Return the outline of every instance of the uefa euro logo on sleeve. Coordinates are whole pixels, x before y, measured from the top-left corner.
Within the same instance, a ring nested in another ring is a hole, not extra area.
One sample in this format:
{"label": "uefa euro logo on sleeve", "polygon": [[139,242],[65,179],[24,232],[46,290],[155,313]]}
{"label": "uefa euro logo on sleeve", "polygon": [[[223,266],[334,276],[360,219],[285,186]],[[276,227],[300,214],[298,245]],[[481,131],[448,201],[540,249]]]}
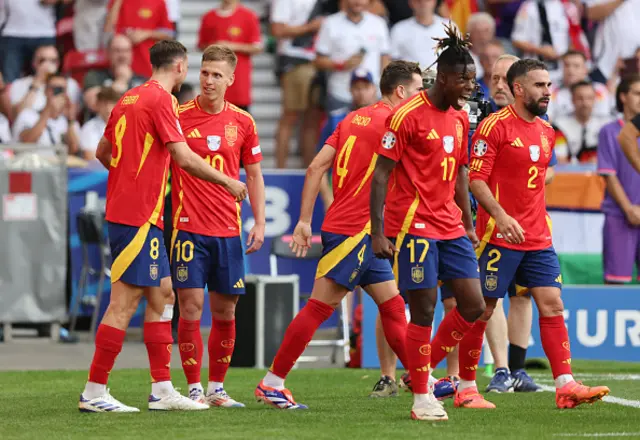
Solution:
{"label": "uefa euro logo on sleeve", "polygon": [[207,136],[207,144],[208,148],[212,151],[216,151],[220,148],[221,144],[221,137],[216,135],[211,135],[213,136]]}

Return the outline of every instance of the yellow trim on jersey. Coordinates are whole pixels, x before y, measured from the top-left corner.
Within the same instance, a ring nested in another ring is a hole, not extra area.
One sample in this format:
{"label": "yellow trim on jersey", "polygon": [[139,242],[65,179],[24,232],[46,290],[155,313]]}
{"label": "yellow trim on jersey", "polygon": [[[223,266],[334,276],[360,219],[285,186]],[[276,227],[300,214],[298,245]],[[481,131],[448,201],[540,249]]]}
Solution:
{"label": "yellow trim on jersey", "polygon": [[[404,238],[408,232],[410,228],[412,223],[420,201],[419,193],[416,190],[416,195],[414,200],[410,206],[408,210],[404,220],[400,232],[396,238],[395,247],[400,251]],[[398,262],[399,252],[396,252],[394,256],[393,268],[393,272],[395,279],[397,285],[399,281]]]}
{"label": "yellow trim on jersey", "polygon": [[378,154],[374,152],[372,159],[363,179],[362,180],[359,186],[353,196],[354,197],[357,195],[371,176],[375,168],[376,162],[377,162]]}
{"label": "yellow trim on jersey", "polygon": [[238,222],[238,230],[241,234],[242,227],[241,210],[241,205],[238,201],[237,203],[236,201],[237,224]]}
{"label": "yellow trim on jersey", "polygon": [[549,229],[549,232],[552,236],[552,231],[553,227],[551,218],[547,215],[545,215],[545,220],[546,218],[547,225]]}
{"label": "yellow trim on jersey", "polygon": [[139,254],[145,243],[152,223],[147,222],[141,226],[134,237],[112,263],[111,272],[111,283],[113,284],[120,280],[122,276]]}
{"label": "yellow trim on jersey", "polygon": [[179,221],[179,217],[181,213],[183,206],[183,198],[184,192],[182,184],[182,180],[180,176],[179,181],[181,190],[178,195],[179,202],[174,215],[173,220],[173,224],[171,242],[171,247],[169,255],[170,263],[172,262],[172,258],[174,246],[177,238],[178,230],[177,226]]}
{"label": "yellow trim on jersey", "polygon": [[178,114],[183,113],[183,112],[196,107],[196,105],[195,100],[190,100],[185,103],[178,108]]}
{"label": "yellow trim on jersey", "polygon": [[488,121],[484,123],[480,131],[480,134],[486,137],[488,136],[498,121],[505,119],[511,116],[511,113],[508,107],[493,114]]}
{"label": "yellow trim on jersey", "polygon": [[167,182],[167,171],[166,168],[163,172],[162,182],[162,186],[158,198],[156,205],[148,221],[150,223],[154,225],[156,224],[160,216],[163,205],[163,203],[165,196],[165,190]]}
{"label": "yellow trim on jersey", "polygon": [[[490,217],[487,223],[486,229],[484,234],[476,251],[476,257],[479,259],[483,253],[487,245],[488,244],[496,226],[496,222],[494,218]],[[499,201],[499,189],[496,184],[496,192],[495,197],[496,201]]]}
{"label": "yellow trim on jersey", "polygon": [[144,164],[152,146],[154,142],[154,138],[152,137],[150,133],[146,133],[145,138],[142,155],[141,158],[139,166],[136,174],[136,178],[137,178]]}
{"label": "yellow trim on jersey", "polygon": [[316,279],[324,277],[328,273],[339,263],[350,254],[371,230],[370,220],[363,230],[354,236],[349,237],[321,258],[318,264],[316,274]]}
{"label": "yellow trim on jersey", "polygon": [[258,134],[257,133],[257,128],[256,123],[252,115],[248,112],[230,103],[229,107],[230,109],[246,116],[250,119],[253,125],[254,129],[254,133]]}
{"label": "yellow trim on jersey", "polygon": [[390,129],[396,131],[398,130],[402,122],[408,113],[422,105],[424,102],[420,93],[406,103],[396,111],[391,120],[390,125]]}

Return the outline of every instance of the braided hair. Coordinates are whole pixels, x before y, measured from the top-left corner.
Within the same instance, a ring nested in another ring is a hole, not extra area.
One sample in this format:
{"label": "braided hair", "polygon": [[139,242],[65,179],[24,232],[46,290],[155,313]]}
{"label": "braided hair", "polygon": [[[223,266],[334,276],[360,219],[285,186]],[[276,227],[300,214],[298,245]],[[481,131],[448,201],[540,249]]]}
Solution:
{"label": "braided hair", "polygon": [[436,60],[432,65],[438,63],[438,71],[446,73],[451,73],[455,71],[455,67],[459,65],[464,65],[462,75],[467,74],[467,65],[473,65],[474,61],[469,50],[472,45],[470,41],[469,34],[462,35],[456,26],[450,22],[444,25],[446,36],[445,38],[432,38],[437,41],[435,51],[439,54]]}

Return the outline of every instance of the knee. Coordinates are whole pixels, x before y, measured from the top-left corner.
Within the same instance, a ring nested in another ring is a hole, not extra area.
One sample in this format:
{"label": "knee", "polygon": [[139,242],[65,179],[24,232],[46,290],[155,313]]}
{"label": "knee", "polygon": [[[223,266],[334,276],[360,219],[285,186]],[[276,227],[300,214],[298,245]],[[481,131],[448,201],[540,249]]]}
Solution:
{"label": "knee", "polygon": [[564,307],[563,302],[560,295],[559,289],[558,292],[553,294],[546,295],[542,298],[538,298],[536,302],[539,310],[540,316],[559,316],[563,315]]}
{"label": "knee", "polygon": [[429,304],[425,305],[422,305],[418,311],[411,310],[411,323],[421,326],[431,326],[433,322],[434,312],[435,308],[433,304]]}
{"label": "knee", "polygon": [[[473,322],[475,321],[486,313],[486,305],[484,299],[481,295],[474,295],[472,300],[466,301],[464,305],[459,305],[458,308],[461,316],[468,322]],[[494,312],[492,308],[490,313]]]}
{"label": "knee", "polygon": [[211,310],[213,318],[217,320],[230,321],[235,319],[235,310],[236,306],[235,302],[225,302],[221,304],[216,304]]}
{"label": "knee", "polygon": [[194,295],[188,294],[180,294],[179,304],[180,306],[180,315],[184,317],[184,319],[191,320],[201,319],[200,318],[202,314],[203,304],[203,298],[200,298]]}
{"label": "knee", "polygon": [[446,314],[453,310],[456,307],[457,303],[455,297],[450,297],[452,298],[448,298],[443,301],[443,306]]}
{"label": "knee", "polygon": [[492,302],[485,302],[485,304],[484,311],[480,314],[480,319],[484,321],[488,321],[492,316],[496,308],[496,304]]}

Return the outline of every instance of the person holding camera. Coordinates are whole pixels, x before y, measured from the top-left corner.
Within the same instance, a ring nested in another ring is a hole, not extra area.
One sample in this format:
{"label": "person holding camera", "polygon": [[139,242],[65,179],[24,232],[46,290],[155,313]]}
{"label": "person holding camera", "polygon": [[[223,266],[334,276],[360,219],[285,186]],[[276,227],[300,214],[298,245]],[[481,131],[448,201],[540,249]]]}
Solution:
{"label": "person holding camera", "polygon": [[[37,111],[32,108],[26,108],[17,116],[13,130],[13,137],[15,142],[34,143],[44,147],[48,147],[63,144],[68,145],[68,154],[76,154],[79,150],[79,126],[75,118],[74,108],[69,97],[66,92],[67,88],[67,79],[60,74],[52,73],[46,78],[45,89],[46,103],[42,111]],[[53,152],[48,152],[44,154],[51,157]]]}

